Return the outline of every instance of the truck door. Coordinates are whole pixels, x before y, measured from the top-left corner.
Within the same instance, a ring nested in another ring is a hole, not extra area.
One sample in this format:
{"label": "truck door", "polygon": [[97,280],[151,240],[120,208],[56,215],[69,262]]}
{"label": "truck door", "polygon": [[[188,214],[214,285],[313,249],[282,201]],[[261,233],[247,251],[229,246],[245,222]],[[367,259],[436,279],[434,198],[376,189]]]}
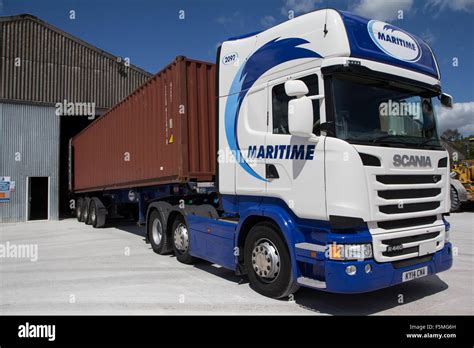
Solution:
{"label": "truck door", "polygon": [[236,193],[247,195],[262,195],[265,191],[265,158],[258,156],[258,148],[264,147],[267,130],[267,107],[266,84],[253,87],[248,92],[242,103],[236,127],[237,127],[238,147],[242,153],[236,155],[241,157],[235,167],[236,173]]}
{"label": "truck door", "polygon": [[308,96],[320,94],[324,94],[324,85],[319,69],[312,69],[273,80],[268,83],[267,93],[268,107],[268,126],[266,138],[266,159],[265,166],[267,182],[265,195],[282,199],[297,216],[302,218],[326,220],[326,207],[324,179],[324,136],[320,136],[319,125],[325,121],[325,102],[316,100],[313,101],[314,124],[313,132],[320,137],[318,143],[310,142],[305,138],[290,135],[288,127],[288,103],[291,98],[286,95],[284,87],[285,80],[298,79],[305,82],[309,90]]}

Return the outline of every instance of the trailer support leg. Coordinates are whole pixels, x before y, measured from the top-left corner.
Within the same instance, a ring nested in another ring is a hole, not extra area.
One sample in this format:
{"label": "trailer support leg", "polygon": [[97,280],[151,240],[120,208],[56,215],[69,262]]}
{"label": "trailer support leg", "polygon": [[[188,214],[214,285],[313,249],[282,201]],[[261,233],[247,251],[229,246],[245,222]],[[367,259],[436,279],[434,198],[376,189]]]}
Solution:
{"label": "trailer support leg", "polygon": [[139,193],[138,202],[138,208],[139,210],[138,215],[138,219],[137,223],[138,225],[142,225],[146,223],[145,200],[144,202],[144,200],[143,193]]}

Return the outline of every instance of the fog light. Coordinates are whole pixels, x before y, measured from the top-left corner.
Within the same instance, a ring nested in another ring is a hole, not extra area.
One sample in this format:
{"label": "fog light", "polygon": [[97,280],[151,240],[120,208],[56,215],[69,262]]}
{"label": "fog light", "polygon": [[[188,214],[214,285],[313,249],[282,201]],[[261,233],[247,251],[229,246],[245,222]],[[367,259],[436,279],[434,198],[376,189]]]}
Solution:
{"label": "fog light", "polygon": [[370,264],[366,264],[364,270],[365,268],[365,273],[370,273],[371,271],[371,266]]}
{"label": "fog light", "polygon": [[350,265],[346,267],[346,273],[351,276],[356,274],[356,266],[352,265]]}

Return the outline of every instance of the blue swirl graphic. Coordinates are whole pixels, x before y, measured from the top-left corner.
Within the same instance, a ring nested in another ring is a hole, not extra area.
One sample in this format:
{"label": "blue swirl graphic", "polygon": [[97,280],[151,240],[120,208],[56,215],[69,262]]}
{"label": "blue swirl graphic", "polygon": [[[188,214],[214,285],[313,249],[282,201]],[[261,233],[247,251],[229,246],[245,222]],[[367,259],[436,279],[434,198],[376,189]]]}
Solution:
{"label": "blue swirl graphic", "polygon": [[322,58],[319,54],[309,49],[297,47],[310,42],[300,38],[290,38],[284,39],[276,38],[262,46],[250,56],[244,64],[238,70],[230,88],[225,109],[225,128],[228,145],[240,166],[251,175],[256,178],[263,181],[268,181],[253,170],[245,160],[242,155],[239,144],[237,134],[238,117],[242,103],[248,91],[259,78],[267,71],[281,64],[295,59],[308,58]]}

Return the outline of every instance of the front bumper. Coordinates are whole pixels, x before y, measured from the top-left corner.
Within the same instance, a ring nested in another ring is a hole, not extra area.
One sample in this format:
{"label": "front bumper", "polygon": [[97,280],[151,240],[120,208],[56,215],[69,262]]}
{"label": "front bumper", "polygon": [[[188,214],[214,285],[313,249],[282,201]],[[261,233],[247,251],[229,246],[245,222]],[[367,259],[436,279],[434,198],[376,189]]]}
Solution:
{"label": "front bumper", "polygon": [[[334,261],[328,260],[315,262],[314,266],[321,266],[321,262],[324,263],[324,281],[313,282],[318,286],[312,286],[312,280],[306,277],[301,277],[297,280],[302,286],[311,287],[330,292],[341,293],[360,293],[372,291],[402,283],[402,273],[411,270],[423,267],[428,265],[428,275],[432,275],[446,270],[451,268],[453,260],[452,255],[452,247],[451,243],[446,243],[444,248],[433,254],[431,260],[418,263],[408,266],[396,268],[393,263],[389,262],[383,263],[378,263],[371,259],[360,261]],[[346,273],[346,267],[353,264],[357,269],[356,274],[351,276]],[[370,264],[372,269],[370,273],[365,273],[364,269],[366,264]]]}

